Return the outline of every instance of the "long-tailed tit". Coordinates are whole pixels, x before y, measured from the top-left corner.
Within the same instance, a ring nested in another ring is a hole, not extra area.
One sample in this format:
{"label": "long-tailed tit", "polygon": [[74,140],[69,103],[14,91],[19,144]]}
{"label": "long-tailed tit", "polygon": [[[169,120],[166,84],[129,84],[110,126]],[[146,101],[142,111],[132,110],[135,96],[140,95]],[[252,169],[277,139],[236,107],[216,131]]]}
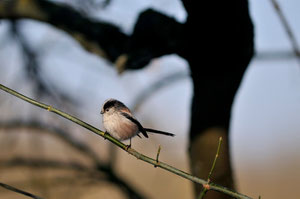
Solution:
{"label": "long-tailed tit", "polygon": [[141,132],[147,139],[148,137],[147,131],[148,132],[160,134],[171,136],[174,136],[174,134],[157,130],[146,128],[143,127],[140,123],[133,115],[127,106],[125,105],[121,102],[115,99],[109,99],[104,102],[104,103],[101,110],[101,114],[103,115],[102,119],[103,125],[107,133],[108,133],[115,138],[119,140],[125,140],[130,139],[130,143],[128,147],[128,149],[131,145],[131,138],[137,135],[138,137]]}

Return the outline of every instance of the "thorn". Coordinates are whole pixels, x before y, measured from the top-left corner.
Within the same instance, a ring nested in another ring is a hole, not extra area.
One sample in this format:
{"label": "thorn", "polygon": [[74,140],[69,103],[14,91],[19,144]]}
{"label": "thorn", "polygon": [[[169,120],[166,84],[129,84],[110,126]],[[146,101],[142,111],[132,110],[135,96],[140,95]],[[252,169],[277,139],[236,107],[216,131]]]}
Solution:
{"label": "thorn", "polygon": [[51,113],[52,106],[48,106],[47,111],[50,111]]}
{"label": "thorn", "polygon": [[128,151],[131,147],[131,145],[126,145],[126,146],[125,150]]}
{"label": "thorn", "polygon": [[210,178],[214,170],[217,160],[219,156],[221,146],[222,142],[222,137],[219,137],[219,141],[217,150],[213,163],[210,171],[208,175],[208,176],[207,180],[208,178],[208,182],[209,184]]}
{"label": "thorn", "polygon": [[156,157],[156,165],[154,165],[155,169],[159,164],[159,159],[158,161],[161,149],[161,146],[159,145]]}

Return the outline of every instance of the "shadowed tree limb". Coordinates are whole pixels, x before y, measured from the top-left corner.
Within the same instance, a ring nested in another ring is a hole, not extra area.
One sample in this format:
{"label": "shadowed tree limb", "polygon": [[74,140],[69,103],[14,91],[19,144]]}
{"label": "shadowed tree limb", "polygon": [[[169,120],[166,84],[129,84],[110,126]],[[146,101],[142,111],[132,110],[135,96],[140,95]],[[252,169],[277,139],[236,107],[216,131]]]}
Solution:
{"label": "shadowed tree limb", "polygon": [[22,190],[14,187],[10,185],[0,182],[0,186],[11,191],[15,192],[28,197],[36,199],[42,199],[42,198],[33,194]]}
{"label": "shadowed tree limb", "polygon": [[50,97],[57,102],[61,102],[61,100],[67,101],[68,102],[75,103],[75,100],[68,96],[63,92],[60,91],[52,85],[50,83],[42,72],[40,63],[39,62],[39,52],[36,51],[32,49],[29,43],[26,38],[22,33],[20,30],[18,21],[12,20],[11,25],[11,32],[13,36],[19,44],[20,47],[23,55],[25,72],[29,81],[32,81],[36,92],[39,95],[45,95],[48,97]]}
{"label": "shadowed tree limb", "polygon": [[[94,164],[103,164],[96,153],[87,145],[83,142],[81,142],[71,136],[71,133],[69,133],[57,127],[51,126],[40,121],[34,120],[23,121],[19,119],[13,119],[15,120],[4,121],[0,122],[0,129],[10,130],[12,129],[27,128],[32,133],[46,134],[54,136],[65,142],[67,144],[76,150],[79,151],[85,155],[85,157],[89,157],[92,161],[93,160]],[[3,131],[6,132],[8,131]]]}
{"label": "shadowed tree limb", "polygon": [[205,198],[204,197],[209,190],[210,188],[209,182],[211,181],[211,176],[215,168],[216,163],[219,156],[222,140],[222,137],[220,137],[219,140],[219,142],[216,154],[211,168],[210,172],[209,172],[207,180],[208,184],[207,185],[203,185],[203,188],[198,198],[199,199]]}
{"label": "shadowed tree limb", "polygon": [[133,100],[133,101],[130,106],[133,111],[133,112],[137,112],[138,110],[142,105],[148,99],[157,92],[161,89],[177,82],[184,79],[190,77],[186,73],[182,71],[178,71],[161,78],[162,79],[160,79],[153,83],[148,86],[137,95]]}
{"label": "shadowed tree limb", "polygon": [[0,18],[5,19],[32,19],[54,25],[54,26],[67,32],[83,46],[88,51],[105,58],[112,62],[116,60],[118,56],[122,54],[127,43],[128,37],[115,26],[104,22],[95,21],[82,15],[70,7],[65,5],[43,0],[11,0],[7,1],[0,1]]}
{"label": "shadowed tree limb", "polygon": [[293,51],[295,55],[297,58],[299,65],[300,63],[300,51],[298,43],[295,35],[287,19],[283,13],[283,12],[277,0],[271,0],[271,2],[285,30],[292,46]]}
{"label": "shadowed tree limb", "polygon": [[136,69],[141,68],[148,64],[152,59],[166,54],[177,53],[180,51],[183,42],[180,38],[183,30],[183,25],[179,23],[173,18],[164,15],[151,9],[147,9],[140,14],[134,29],[133,34],[129,36],[125,34],[116,26],[109,23],[94,20],[83,15],[69,6],[44,0],[12,0],[8,1],[0,1],[0,19],[11,19],[15,20],[22,19],[31,19],[51,24],[57,28],[65,31],[82,45],[86,50],[106,59],[113,63],[116,63],[119,72],[129,69]]}
{"label": "shadowed tree limb", "polygon": [[4,129],[8,130],[12,129],[27,128],[29,129],[31,133],[39,133],[51,135],[57,137],[63,141],[76,150],[80,151],[82,153],[93,161],[93,168],[87,167],[76,162],[61,162],[53,160],[34,159],[30,159],[16,158],[11,160],[5,161],[0,163],[0,166],[24,166],[49,168],[59,168],[74,169],[79,171],[83,171],[90,174],[88,176],[99,179],[99,172],[103,172],[106,176],[108,181],[120,187],[129,198],[140,199],[145,198],[145,196],[136,190],[123,179],[116,174],[111,165],[105,163],[100,160],[95,152],[86,144],[75,139],[68,132],[64,131],[59,128],[50,126],[34,120],[28,121],[14,120],[4,122],[0,122],[0,129]]}
{"label": "shadowed tree limb", "polygon": [[[51,160],[36,158],[14,158],[12,159],[0,162],[0,167],[9,167],[9,168],[13,167],[22,166],[34,168],[39,169],[51,168],[56,169],[61,169],[74,170],[76,171],[85,173],[88,177],[97,180],[106,180],[116,185],[120,188],[127,194],[128,198],[139,199],[145,198],[145,196],[141,195],[142,194],[136,192],[136,190],[132,189],[126,182],[118,177],[115,173],[110,171],[109,168],[107,169],[97,167],[93,167],[91,168],[83,165],[77,162],[64,162],[55,160]],[[100,173],[100,171],[105,171],[105,173]],[[104,176],[102,175],[105,174]],[[105,178],[103,177],[106,176]]]}

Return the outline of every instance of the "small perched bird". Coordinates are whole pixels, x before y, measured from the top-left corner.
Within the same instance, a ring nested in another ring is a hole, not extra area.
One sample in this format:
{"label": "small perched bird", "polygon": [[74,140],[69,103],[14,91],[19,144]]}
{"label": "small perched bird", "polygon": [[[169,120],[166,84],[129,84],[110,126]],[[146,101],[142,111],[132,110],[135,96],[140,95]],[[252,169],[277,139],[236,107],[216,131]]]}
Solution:
{"label": "small perched bird", "polygon": [[139,121],[135,118],[131,112],[128,107],[121,102],[115,99],[109,99],[104,102],[104,103],[101,110],[101,114],[103,115],[102,119],[103,125],[107,133],[108,133],[115,138],[119,140],[125,140],[130,139],[130,143],[128,147],[128,149],[131,145],[131,138],[137,135],[138,137],[140,132],[141,133],[147,138],[149,137],[148,136],[147,132],[155,133],[170,136],[174,136],[174,134],[153,129],[145,128],[141,125]]}

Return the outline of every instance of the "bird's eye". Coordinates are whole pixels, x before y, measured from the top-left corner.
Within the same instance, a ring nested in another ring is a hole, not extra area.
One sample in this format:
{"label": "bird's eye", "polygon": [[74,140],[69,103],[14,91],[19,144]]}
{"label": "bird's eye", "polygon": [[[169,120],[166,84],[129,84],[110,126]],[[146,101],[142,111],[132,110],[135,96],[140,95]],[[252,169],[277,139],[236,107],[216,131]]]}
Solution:
{"label": "bird's eye", "polygon": [[110,110],[108,109],[104,110],[107,112]]}

